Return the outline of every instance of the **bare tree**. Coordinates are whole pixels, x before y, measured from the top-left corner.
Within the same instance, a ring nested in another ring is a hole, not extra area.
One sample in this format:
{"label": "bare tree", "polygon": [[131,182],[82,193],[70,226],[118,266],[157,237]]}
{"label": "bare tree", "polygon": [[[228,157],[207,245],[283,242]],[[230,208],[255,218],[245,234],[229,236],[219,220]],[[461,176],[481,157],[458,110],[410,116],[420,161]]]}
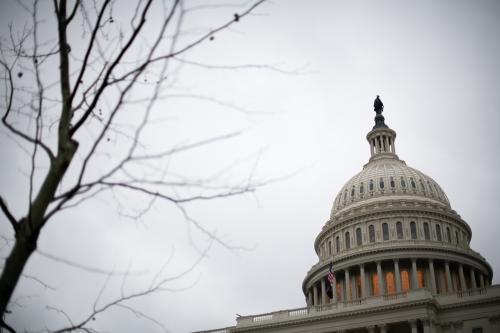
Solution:
{"label": "bare tree", "polygon": [[[153,107],[165,98],[190,97],[171,90],[179,65],[206,66],[184,58],[188,53],[199,46],[214,39],[216,34],[227,29],[254,11],[264,0],[241,4],[238,13],[234,13],[217,27],[200,32],[185,28],[183,20],[188,13],[217,6],[212,4],[189,6],[181,0],[163,1],[146,0],[137,2],[132,10],[119,12],[114,1],[53,0],[52,17],[40,17],[40,12],[48,4],[35,0],[30,5],[20,2],[32,22],[19,31],[12,25],[9,36],[2,38],[0,61],[2,72],[2,123],[11,140],[30,156],[28,195],[26,199],[26,211],[13,211],[9,206],[9,196],[0,197],[0,206],[15,235],[11,251],[6,259],[0,279],[0,312],[3,318],[28,260],[36,250],[40,232],[61,210],[70,209],[102,192],[117,190],[142,194],[150,198],[150,205],[159,200],[170,202],[177,207],[194,226],[222,245],[228,246],[187,215],[184,203],[232,196],[253,191],[257,184],[250,179],[240,183],[212,186],[208,179],[188,179],[167,173],[166,162],[172,155],[233,137],[239,133],[228,133],[181,145],[175,145],[161,151],[148,151],[141,143]],[[106,150],[105,145],[111,134],[120,137],[120,146],[114,150],[113,163],[96,167],[99,154]],[[94,308],[94,313],[80,323],[72,323],[65,331],[77,330],[92,331],[84,328],[94,315],[113,305],[125,306],[122,301],[138,295],[122,295],[121,301]],[[152,282],[146,293],[162,288],[164,280]],[[193,96],[216,103],[225,103],[210,96]],[[43,32],[39,31],[42,19],[47,23]],[[127,108],[141,111],[127,115]],[[2,320],[2,326],[9,330],[14,330]],[[76,34],[81,38],[74,42]],[[58,74],[47,75],[51,71]],[[148,90],[141,88],[147,84]]]}

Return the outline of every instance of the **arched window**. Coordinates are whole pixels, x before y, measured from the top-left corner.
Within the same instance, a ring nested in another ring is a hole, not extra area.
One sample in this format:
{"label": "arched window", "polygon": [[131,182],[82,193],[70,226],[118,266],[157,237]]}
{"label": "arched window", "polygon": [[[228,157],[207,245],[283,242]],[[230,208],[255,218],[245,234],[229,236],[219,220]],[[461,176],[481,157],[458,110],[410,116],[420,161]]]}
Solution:
{"label": "arched window", "polygon": [[424,288],[425,286],[424,278],[424,274],[422,270],[420,269],[418,269],[417,272],[417,282],[418,288]]}
{"label": "arched window", "polygon": [[397,222],[396,224],[397,238],[399,239],[403,239],[403,231],[402,224],[401,222]]}
{"label": "arched window", "polygon": [[363,194],[364,192],[364,186],[363,182],[361,182],[359,190],[360,194]]}
{"label": "arched window", "polygon": [[411,187],[414,189],[416,189],[416,184],[413,178],[410,178]]}
{"label": "arched window", "polygon": [[357,246],[361,246],[362,244],[362,235],[361,228],[357,228],[356,231],[356,240]]}
{"label": "arched window", "polygon": [[417,235],[416,224],[415,222],[411,222],[410,225],[411,235],[411,239],[417,239]]}
{"label": "arched window", "polygon": [[419,181],[421,188],[422,192],[425,193],[426,191],[425,186],[422,180],[423,179],[419,179]]}
{"label": "arched window", "polygon": [[387,223],[383,223],[382,226],[383,236],[383,240],[389,240],[389,230],[388,225]]}
{"label": "arched window", "polygon": [[401,177],[400,182],[401,182],[401,186],[404,188],[406,188],[406,183],[403,177]]}
{"label": "arched window", "polygon": [[390,187],[393,188],[395,187],[395,183],[393,177],[390,177]]}
{"label": "arched window", "polygon": [[331,240],[329,241],[328,242],[328,251],[329,255],[332,255],[332,244]]}
{"label": "arched window", "polygon": [[369,190],[372,191],[374,190],[374,187],[373,180],[370,180],[369,186]]}
{"label": "arched window", "polygon": [[371,242],[375,242],[375,230],[374,225],[370,225],[369,228],[369,241]]}
{"label": "arched window", "polygon": [[384,182],[383,178],[380,178],[380,182],[379,183],[380,189],[384,189]]}
{"label": "arched window", "polygon": [[345,234],[345,249],[350,249],[350,234],[351,233],[347,232]]}
{"label": "arched window", "polygon": [[442,241],[441,229],[440,225],[436,225],[436,233],[437,239],[438,241]]}
{"label": "arched window", "polygon": [[356,187],[352,186],[351,193],[351,197],[354,197],[355,193],[355,188]]}
{"label": "arched window", "polygon": [[447,238],[449,243],[453,242],[452,241],[451,239],[451,235],[450,228],[449,227],[446,228],[447,232]]}
{"label": "arched window", "polygon": [[424,223],[424,234],[425,240],[430,240],[430,232],[429,225],[428,223]]}
{"label": "arched window", "polygon": [[336,253],[339,253],[340,251],[340,241],[339,236],[337,236],[335,241]]}
{"label": "arched window", "polygon": [[455,231],[455,234],[456,244],[459,244],[460,242],[459,235],[458,231]]}

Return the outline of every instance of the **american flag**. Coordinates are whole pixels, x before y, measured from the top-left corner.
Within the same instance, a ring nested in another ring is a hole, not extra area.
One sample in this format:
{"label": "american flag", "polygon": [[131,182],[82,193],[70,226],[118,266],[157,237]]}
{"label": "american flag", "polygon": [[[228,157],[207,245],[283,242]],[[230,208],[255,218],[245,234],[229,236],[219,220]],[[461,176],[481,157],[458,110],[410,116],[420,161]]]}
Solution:
{"label": "american flag", "polygon": [[333,262],[331,262],[329,268],[328,275],[327,273],[327,278],[331,285],[332,283],[333,285],[335,278],[335,276],[333,270]]}

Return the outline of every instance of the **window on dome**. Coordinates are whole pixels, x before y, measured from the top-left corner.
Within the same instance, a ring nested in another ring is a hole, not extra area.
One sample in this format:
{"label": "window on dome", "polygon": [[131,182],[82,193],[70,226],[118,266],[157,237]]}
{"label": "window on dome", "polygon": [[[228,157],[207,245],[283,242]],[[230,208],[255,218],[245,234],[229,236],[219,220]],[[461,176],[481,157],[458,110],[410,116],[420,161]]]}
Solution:
{"label": "window on dome", "polygon": [[370,225],[369,228],[369,241],[371,242],[375,242],[375,234],[374,225]]}
{"label": "window on dome", "polygon": [[456,244],[459,244],[460,243],[459,239],[459,235],[458,231],[455,231]]}
{"label": "window on dome", "polygon": [[350,249],[350,234],[351,233],[347,232],[345,234],[345,247],[346,249]]}
{"label": "window on dome", "polygon": [[418,269],[417,272],[417,284],[418,288],[424,288],[425,286],[424,279],[424,275],[422,270],[420,269]]}
{"label": "window on dome", "polygon": [[426,193],[424,192],[426,192],[424,183],[421,178],[420,180],[419,178],[419,182],[421,187],[422,192]]}
{"label": "window on dome", "polygon": [[451,234],[450,229],[448,226],[446,229],[447,230],[447,234],[448,242],[450,243],[452,242],[451,238]]}
{"label": "window on dome", "polygon": [[336,253],[339,253],[340,251],[340,241],[339,236],[337,236],[335,241]]}
{"label": "window on dome", "polygon": [[356,240],[357,246],[361,246],[362,244],[362,235],[361,228],[357,228],[356,231]]}
{"label": "window on dome", "polygon": [[382,226],[383,236],[383,240],[389,240],[389,234],[388,225],[387,223],[383,223]]}
{"label": "window on dome", "polygon": [[330,241],[328,241],[328,251],[329,255],[332,255],[332,242]]}
{"label": "window on dome", "polygon": [[436,225],[436,233],[437,239],[438,241],[442,241],[441,229],[440,225]]}
{"label": "window on dome", "polygon": [[428,223],[424,223],[424,234],[425,240],[430,240],[430,232],[429,225]]}
{"label": "window on dome", "polygon": [[428,180],[427,182],[428,186],[432,196],[433,194],[434,196],[434,192],[430,182]]}
{"label": "window on dome", "polygon": [[381,189],[384,189],[384,182],[383,178],[380,178],[380,183],[379,184]]}
{"label": "window on dome", "polygon": [[409,274],[408,270],[403,269],[400,273],[401,279],[401,283],[402,291],[407,291],[410,289],[410,285]]}
{"label": "window on dome", "polygon": [[364,186],[363,181],[360,185],[359,191],[361,195],[362,194],[364,193]]}
{"label": "window on dome", "polygon": [[347,191],[348,193],[347,189],[345,189],[344,194],[344,198],[343,199],[345,204],[347,197]]}
{"label": "window on dome", "polygon": [[410,225],[411,235],[411,239],[417,239],[417,235],[416,224],[415,222],[411,222]]}
{"label": "window on dome", "polygon": [[395,187],[395,183],[393,177],[390,177],[390,184],[391,188],[394,188]]}
{"label": "window on dome", "polygon": [[354,197],[355,193],[355,189],[353,185],[351,192],[351,197]]}
{"label": "window on dome", "polygon": [[373,296],[377,296],[379,295],[379,291],[378,278],[377,273],[374,273],[372,274],[371,285],[372,283],[371,287]]}
{"label": "window on dome", "polygon": [[397,222],[396,225],[397,238],[399,239],[403,239],[403,231],[402,224],[401,222]]}
{"label": "window on dome", "polygon": [[395,287],[394,278],[394,274],[390,271],[386,273],[386,282],[387,294],[393,294],[396,292]]}
{"label": "window on dome", "polygon": [[370,180],[369,186],[369,190],[372,191],[374,190],[374,187],[373,180]]}
{"label": "window on dome", "polygon": [[406,187],[406,183],[403,177],[401,177],[400,181],[401,183],[401,185],[404,189]]}
{"label": "window on dome", "polygon": [[413,178],[410,178],[411,187],[414,189],[416,189],[416,184]]}

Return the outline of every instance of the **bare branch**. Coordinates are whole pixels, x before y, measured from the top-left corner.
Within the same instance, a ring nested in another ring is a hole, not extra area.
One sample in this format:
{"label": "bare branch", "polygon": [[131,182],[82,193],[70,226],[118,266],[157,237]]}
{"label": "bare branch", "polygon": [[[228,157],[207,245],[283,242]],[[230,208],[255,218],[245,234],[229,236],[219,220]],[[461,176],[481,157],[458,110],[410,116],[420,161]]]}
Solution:
{"label": "bare branch", "polygon": [[0,195],[0,207],[5,215],[9,221],[15,232],[17,232],[18,228],[18,224],[16,219],[12,214],[8,208],[7,205],[2,197]]}

